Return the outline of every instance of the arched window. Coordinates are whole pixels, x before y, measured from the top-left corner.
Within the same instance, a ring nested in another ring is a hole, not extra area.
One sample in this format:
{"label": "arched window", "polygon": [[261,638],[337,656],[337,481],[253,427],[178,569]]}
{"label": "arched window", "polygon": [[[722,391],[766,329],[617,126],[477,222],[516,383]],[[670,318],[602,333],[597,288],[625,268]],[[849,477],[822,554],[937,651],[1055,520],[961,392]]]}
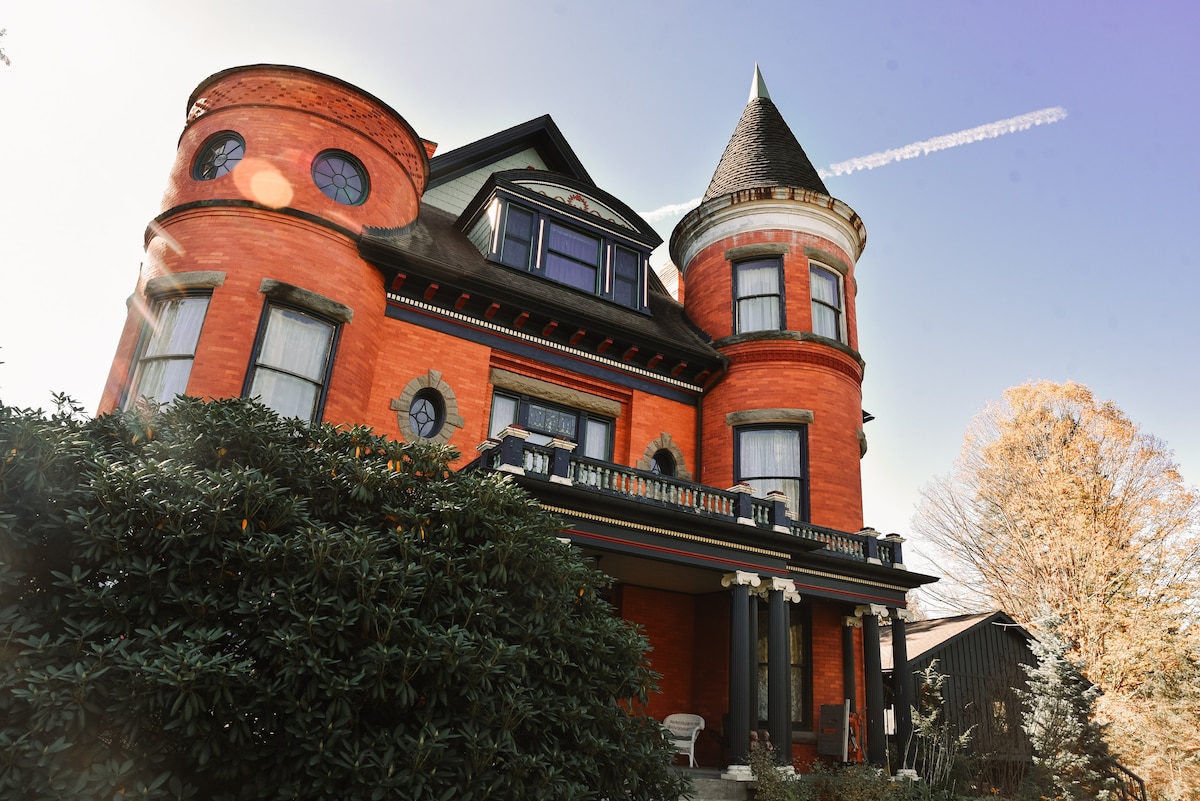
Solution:
{"label": "arched window", "polygon": [[655,452],[651,460],[651,470],[654,474],[669,477],[675,477],[676,473],[676,464],[675,459],[672,453],[665,449],[661,449]]}

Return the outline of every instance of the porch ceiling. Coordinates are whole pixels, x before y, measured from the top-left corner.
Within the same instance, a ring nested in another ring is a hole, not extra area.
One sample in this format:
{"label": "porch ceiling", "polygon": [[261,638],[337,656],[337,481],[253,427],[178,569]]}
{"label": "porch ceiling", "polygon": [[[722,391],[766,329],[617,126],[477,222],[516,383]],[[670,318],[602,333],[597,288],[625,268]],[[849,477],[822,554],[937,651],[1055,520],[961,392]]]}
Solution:
{"label": "porch ceiling", "polygon": [[625,554],[585,547],[581,551],[587,560],[595,567],[613,578],[616,582],[689,594],[702,594],[722,591],[721,579],[723,572],[687,565],[648,560]]}

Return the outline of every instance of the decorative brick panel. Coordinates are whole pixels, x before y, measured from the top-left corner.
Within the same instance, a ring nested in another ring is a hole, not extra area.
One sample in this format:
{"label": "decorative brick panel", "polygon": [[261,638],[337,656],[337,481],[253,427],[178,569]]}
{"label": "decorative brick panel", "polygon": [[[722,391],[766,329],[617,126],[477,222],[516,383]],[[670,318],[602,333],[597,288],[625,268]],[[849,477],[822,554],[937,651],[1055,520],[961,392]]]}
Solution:
{"label": "decorative brick panel", "polygon": [[[210,78],[195,94],[163,200],[163,211],[193,201],[246,200],[275,208],[291,208],[310,213],[358,233],[363,226],[402,227],[414,219],[429,170],[423,142],[400,116],[376,99],[337,80],[296,68],[263,66],[226,71]],[[311,179],[312,161],[318,153],[330,149],[344,150],[360,160],[368,173],[370,191],[360,206],[344,206],[323,195]],[[245,139],[245,157],[230,173],[211,180],[195,180],[192,172],[197,154],[209,137],[223,130],[233,130]]]}

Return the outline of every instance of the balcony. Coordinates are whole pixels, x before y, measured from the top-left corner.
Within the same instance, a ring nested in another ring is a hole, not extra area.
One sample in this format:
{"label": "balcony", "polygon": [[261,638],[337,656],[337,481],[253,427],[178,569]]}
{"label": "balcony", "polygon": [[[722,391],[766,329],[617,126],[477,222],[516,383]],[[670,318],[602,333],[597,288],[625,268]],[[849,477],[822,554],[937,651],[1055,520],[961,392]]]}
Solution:
{"label": "balcony", "polygon": [[900,536],[879,537],[869,533],[847,533],[794,520],[787,516],[786,496],[773,492],[766,500],[752,497],[751,488],[745,485],[723,490],[573,454],[575,443],[556,439],[547,447],[526,443],[527,432],[512,426],[478,447],[482,456],[471,467],[511,473],[523,477],[526,484],[534,485],[538,482],[568,486],[595,494],[598,499],[618,499],[651,509],[664,510],[719,522],[741,525],[798,538],[811,550],[850,561],[904,569]]}

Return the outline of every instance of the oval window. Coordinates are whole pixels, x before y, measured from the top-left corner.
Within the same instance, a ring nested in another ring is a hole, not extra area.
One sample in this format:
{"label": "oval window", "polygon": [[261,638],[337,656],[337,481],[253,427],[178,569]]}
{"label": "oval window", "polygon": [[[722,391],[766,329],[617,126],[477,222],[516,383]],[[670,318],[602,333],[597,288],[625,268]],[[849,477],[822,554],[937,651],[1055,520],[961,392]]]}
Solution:
{"label": "oval window", "polygon": [[198,155],[193,172],[194,177],[198,180],[211,180],[231,172],[245,155],[245,142],[239,135],[231,131],[224,131],[213,136],[205,144]]}
{"label": "oval window", "polygon": [[312,177],[315,184],[321,192],[334,201],[344,205],[358,205],[365,201],[368,190],[368,182],[366,170],[357,159],[345,152],[330,150],[319,154],[314,160],[312,167]]}
{"label": "oval window", "polygon": [[424,439],[429,439],[434,437],[440,432],[445,421],[445,404],[440,392],[426,387],[415,394],[409,408],[409,422],[412,429],[418,436]]}

